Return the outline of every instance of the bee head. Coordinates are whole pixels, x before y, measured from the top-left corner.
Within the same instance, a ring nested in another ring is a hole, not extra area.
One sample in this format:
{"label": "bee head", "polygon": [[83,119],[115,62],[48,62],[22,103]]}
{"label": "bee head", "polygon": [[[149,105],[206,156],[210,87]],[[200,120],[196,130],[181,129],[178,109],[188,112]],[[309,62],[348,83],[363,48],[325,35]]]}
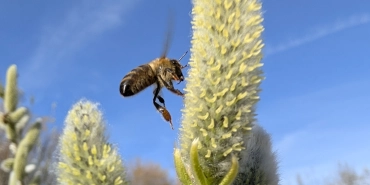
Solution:
{"label": "bee head", "polygon": [[170,60],[175,69],[175,73],[179,80],[179,83],[183,81],[184,79],[184,77],[182,71],[183,68],[187,67],[187,65],[183,66],[181,65],[179,61],[175,59],[172,59]]}
{"label": "bee head", "polygon": [[175,70],[175,71],[177,78],[176,80],[180,81],[178,83],[178,84],[182,82],[184,79],[184,77],[182,73],[182,69],[188,66],[188,64],[187,64],[184,66],[182,66],[180,62],[183,57],[189,52],[187,50],[180,58],[179,60],[173,59],[170,60],[171,64],[174,66]]}

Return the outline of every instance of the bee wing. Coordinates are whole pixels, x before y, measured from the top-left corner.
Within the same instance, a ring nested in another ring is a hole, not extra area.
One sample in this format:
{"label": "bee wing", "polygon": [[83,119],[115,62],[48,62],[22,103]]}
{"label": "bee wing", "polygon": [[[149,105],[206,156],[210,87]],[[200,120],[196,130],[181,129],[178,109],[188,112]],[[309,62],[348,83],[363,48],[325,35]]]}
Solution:
{"label": "bee wing", "polygon": [[162,55],[161,53],[161,58],[166,58],[168,51],[169,50],[172,39],[173,33],[174,22],[173,19],[174,16],[172,11],[170,11],[169,14],[168,19],[168,23],[167,32],[165,36],[165,41],[163,46]]}

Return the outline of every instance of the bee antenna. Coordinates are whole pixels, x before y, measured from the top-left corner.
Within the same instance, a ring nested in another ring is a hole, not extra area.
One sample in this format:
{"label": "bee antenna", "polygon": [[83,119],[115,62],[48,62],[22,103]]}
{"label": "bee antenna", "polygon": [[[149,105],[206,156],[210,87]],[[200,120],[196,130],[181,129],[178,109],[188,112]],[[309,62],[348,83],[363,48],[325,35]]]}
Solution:
{"label": "bee antenna", "polygon": [[181,61],[181,59],[189,52],[187,51],[180,57],[179,61]]}

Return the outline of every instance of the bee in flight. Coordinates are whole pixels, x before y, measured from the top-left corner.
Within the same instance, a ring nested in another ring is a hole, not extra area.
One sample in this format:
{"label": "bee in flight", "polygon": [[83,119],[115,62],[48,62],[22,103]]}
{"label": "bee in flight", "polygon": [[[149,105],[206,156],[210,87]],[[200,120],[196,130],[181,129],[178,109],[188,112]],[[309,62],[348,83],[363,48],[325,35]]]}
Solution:
{"label": "bee in flight", "polygon": [[[170,113],[168,111],[165,107],[165,102],[164,98],[160,94],[160,92],[163,87],[167,88],[171,92],[182,97],[185,95],[179,90],[174,88],[172,81],[178,81],[178,84],[185,80],[181,70],[189,65],[182,66],[180,63],[181,59],[188,53],[186,52],[181,56],[179,60],[171,59],[166,57],[169,43],[169,37],[170,32],[168,32],[166,41],[164,49],[161,57],[157,58],[146,64],[141,65],[134,69],[124,76],[120,83],[120,88],[119,86],[120,94],[124,97],[129,97],[137,94],[148,87],[152,85],[154,86],[153,96],[153,103],[158,112],[162,114],[162,116],[166,121],[170,123],[171,128],[173,129],[173,126]],[[156,102],[157,98],[162,105],[161,105]]]}

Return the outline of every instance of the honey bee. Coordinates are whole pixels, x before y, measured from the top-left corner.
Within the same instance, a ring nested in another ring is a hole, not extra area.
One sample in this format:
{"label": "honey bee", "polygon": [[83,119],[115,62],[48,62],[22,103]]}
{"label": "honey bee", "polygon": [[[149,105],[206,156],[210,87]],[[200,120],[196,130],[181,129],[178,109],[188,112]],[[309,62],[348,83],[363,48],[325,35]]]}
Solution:
{"label": "honey bee", "polygon": [[[188,53],[186,52],[181,56],[179,60],[171,59],[166,57],[169,43],[169,34],[167,34],[167,38],[166,40],[164,49],[161,57],[157,58],[146,64],[141,65],[134,69],[124,76],[120,83],[119,89],[120,93],[123,97],[130,97],[137,94],[148,87],[153,85],[154,89],[153,93],[154,95],[153,99],[153,103],[157,111],[162,114],[162,117],[169,123],[173,131],[173,126],[171,116],[167,109],[165,107],[165,102],[164,98],[160,94],[161,90],[164,86],[166,88],[171,92],[182,97],[185,95],[179,90],[174,88],[172,81],[178,81],[178,85],[185,79],[181,70],[189,65],[182,66],[180,63],[181,59]],[[157,103],[156,100],[157,98],[163,106]]]}

